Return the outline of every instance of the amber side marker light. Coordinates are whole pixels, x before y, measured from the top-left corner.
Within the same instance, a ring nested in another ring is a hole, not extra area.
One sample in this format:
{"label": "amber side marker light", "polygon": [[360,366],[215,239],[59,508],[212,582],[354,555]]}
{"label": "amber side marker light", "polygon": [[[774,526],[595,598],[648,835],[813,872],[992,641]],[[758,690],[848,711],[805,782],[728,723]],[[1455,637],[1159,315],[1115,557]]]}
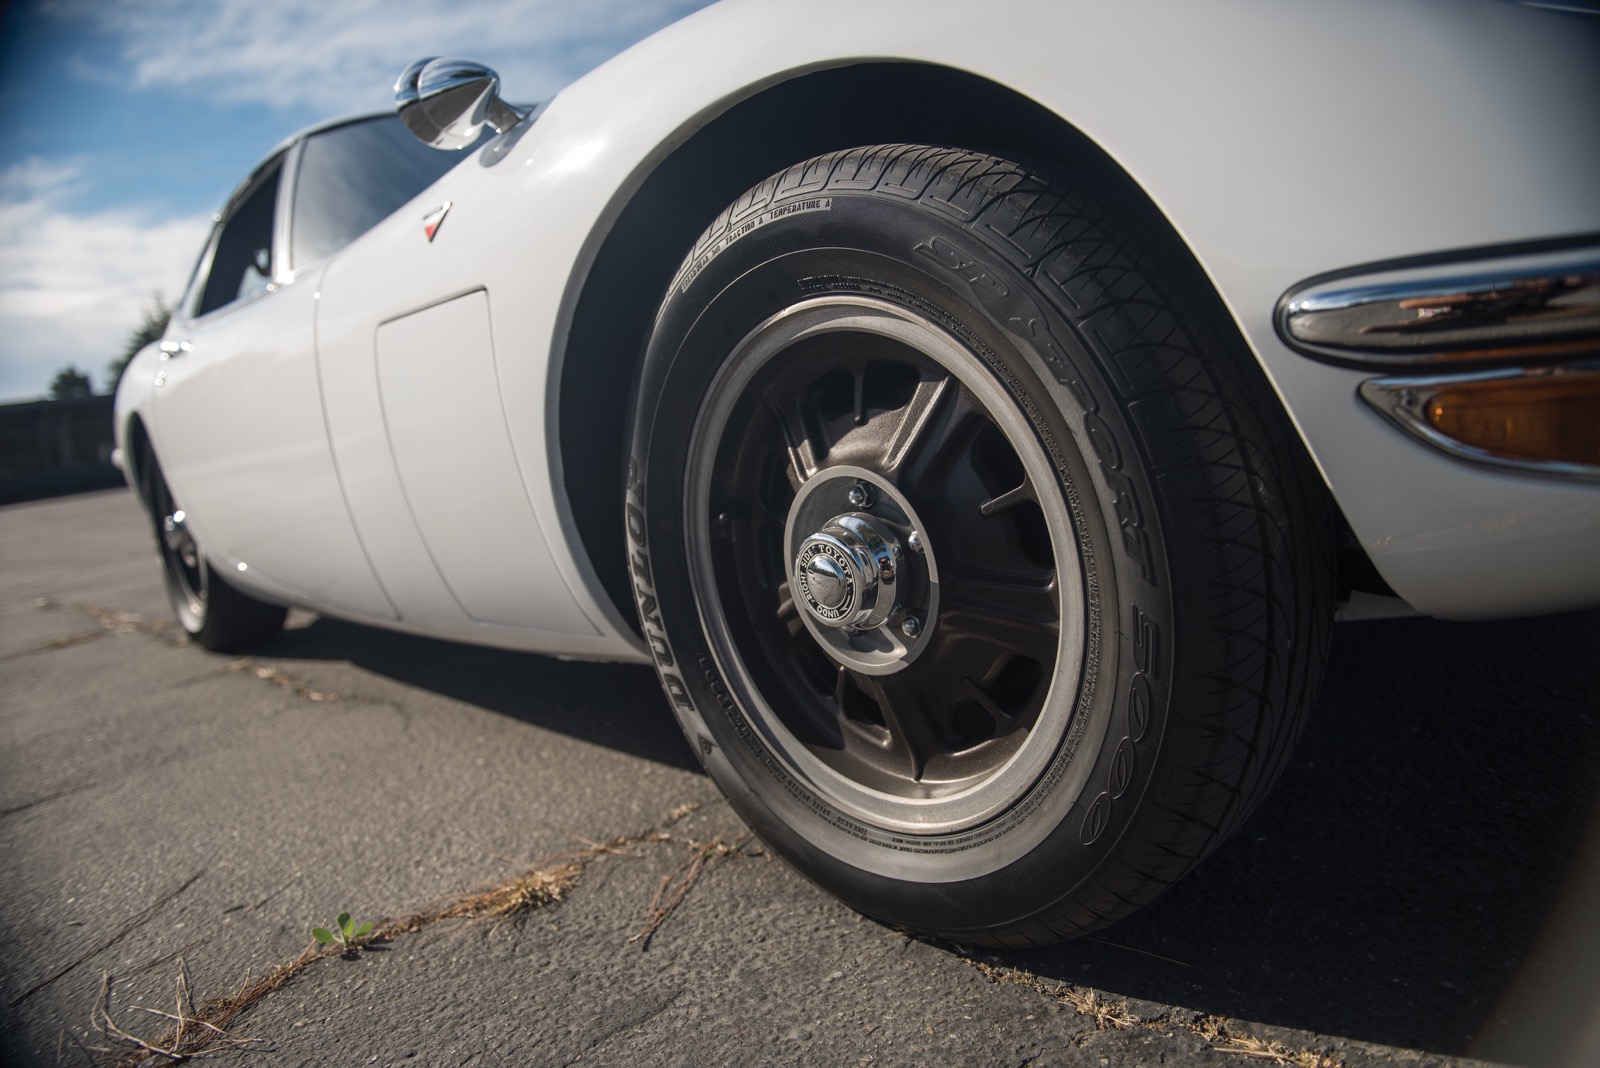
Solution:
{"label": "amber side marker light", "polygon": [[1551,461],[1600,467],[1600,372],[1555,373],[1545,376],[1496,381],[1465,382],[1440,389],[1427,403],[1426,419],[1440,433],[1468,445],[1506,458]]}
{"label": "amber side marker light", "polygon": [[1581,367],[1527,369],[1469,378],[1375,379],[1362,384],[1361,394],[1379,410],[1405,428],[1464,458],[1519,466],[1559,475],[1600,476],[1600,367],[1588,365]]}

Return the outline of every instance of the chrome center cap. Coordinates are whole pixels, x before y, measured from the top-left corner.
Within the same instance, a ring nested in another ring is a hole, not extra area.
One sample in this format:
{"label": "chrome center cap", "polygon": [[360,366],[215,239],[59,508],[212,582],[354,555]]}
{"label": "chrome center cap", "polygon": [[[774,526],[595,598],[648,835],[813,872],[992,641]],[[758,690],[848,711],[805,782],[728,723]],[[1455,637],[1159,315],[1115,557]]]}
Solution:
{"label": "chrome center cap", "polygon": [[800,486],[786,516],[783,539],[788,598],[782,609],[791,623],[795,615],[828,658],[851,671],[870,676],[889,675],[902,670],[935,644],[939,609],[939,569],[921,517],[893,482],[867,469],[842,464],[823,469]]}
{"label": "chrome center cap", "polygon": [[792,577],[796,600],[816,622],[831,628],[871,629],[882,625],[894,608],[897,565],[901,550],[892,535],[879,528],[866,513],[846,513],[833,518],[801,543],[793,564]]}
{"label": "chrome center cap", "polygon": [[186,513],[182,510],[178,510],[164,518],[162,526],[163,539],[168,549],[177,555],[185,567],[193,568],[198,566],[198,553],[193,536],[189,533],[186,523]]}
{"label": "chrome center cap", "polygon": [[845,570],[825,547],[813,546],[813,554],[805,564],[803,577],[808,603],[815,605],[817,611],[837,611],[843,609],[853,594],[853,585]]}

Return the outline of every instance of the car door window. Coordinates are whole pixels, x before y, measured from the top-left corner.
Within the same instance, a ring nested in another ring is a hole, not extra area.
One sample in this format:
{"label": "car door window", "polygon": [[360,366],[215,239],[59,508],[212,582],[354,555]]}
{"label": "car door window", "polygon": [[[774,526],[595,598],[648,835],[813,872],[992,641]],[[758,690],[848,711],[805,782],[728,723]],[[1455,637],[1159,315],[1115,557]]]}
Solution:
{"label": "car door window", "polygon": [[214,239],[210,265],[194,314],[198,317],[267,289],[273,277],[272,248],[281,165],[275,161],[235,203],[220,225]]}
{"label": "car door window", "polygon": [[297,268],[335,253],[406,203],[460,161],[462,155],[428,148],[405,130],[396,115],[344,124],[307,137],[297,169],[291,225],[291,262]]}

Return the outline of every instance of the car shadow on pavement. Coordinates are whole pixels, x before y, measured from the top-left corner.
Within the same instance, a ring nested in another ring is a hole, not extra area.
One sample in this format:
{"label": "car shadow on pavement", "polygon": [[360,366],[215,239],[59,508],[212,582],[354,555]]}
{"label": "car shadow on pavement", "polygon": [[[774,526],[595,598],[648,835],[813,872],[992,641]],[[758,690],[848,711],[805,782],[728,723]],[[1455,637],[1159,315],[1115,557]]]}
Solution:
{"label": "car shadow on pavement", "polygon": [[1464,1053],[1515,982],[1568,875],[1600,791],[1600,708],[1593,668],[1600,643],[1600,611],[1480,625],[1407,620],[1336,626],[1332,655],[1312,720],[1283,779],[1238,835],[1152,907],[1092,937],[1044,950],[1006,955],[1007,961],[1039,974],[1129,996],[1248,1020],[1442,1053]]}
{"label": "car shadow on pavement", "polygon": [[[1600,611],[1482,625],[1409,620],[1339,625],[1320,697],[1294,759],[1260,810],[1200,868],[1140,914],[1089,937],[1042,950],[983,955],[1043,977],[1203,1013],[1442,1053],[1463,1053],[1513,985],[1559,894],[1600,793],[1600,709],[1592,672],[1600,637]],[[648,667],[579,663],[426,639],[320,618],[260,652],[275,658],[336,660],[537,726],[680,769],[699,770]]]}
{"label": "car shadow on pavement", "polygon": [[651,668],[637,665],[566,662],[532,654],[467,645],[397,633],[319,616],[305,627],[292,627],[258,654],[274,658],[347,661],[367,671],[533,725],[675,768],[699,772],[701,767],[679,729]]}

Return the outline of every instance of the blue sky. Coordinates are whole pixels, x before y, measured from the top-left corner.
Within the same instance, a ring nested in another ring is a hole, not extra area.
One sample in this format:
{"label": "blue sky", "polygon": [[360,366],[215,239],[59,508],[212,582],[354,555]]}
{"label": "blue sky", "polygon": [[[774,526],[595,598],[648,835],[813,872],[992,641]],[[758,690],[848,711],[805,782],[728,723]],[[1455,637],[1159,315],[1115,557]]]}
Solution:
{"label": "blue sky", "polygon": [[0,403],[44,396],[53,373],[70,363],[89,373],[98,388],[156,290],[170,300],[181,289],[215,211],[233,187],[275,143],[304,126],[330,116],[388,108],[392,81],[410,60],[425,55],[466,55],[497,68],[509,99],[537,101],[644,36],[705,4],[706,0],[43,0],[22,0],[0,12]]}

